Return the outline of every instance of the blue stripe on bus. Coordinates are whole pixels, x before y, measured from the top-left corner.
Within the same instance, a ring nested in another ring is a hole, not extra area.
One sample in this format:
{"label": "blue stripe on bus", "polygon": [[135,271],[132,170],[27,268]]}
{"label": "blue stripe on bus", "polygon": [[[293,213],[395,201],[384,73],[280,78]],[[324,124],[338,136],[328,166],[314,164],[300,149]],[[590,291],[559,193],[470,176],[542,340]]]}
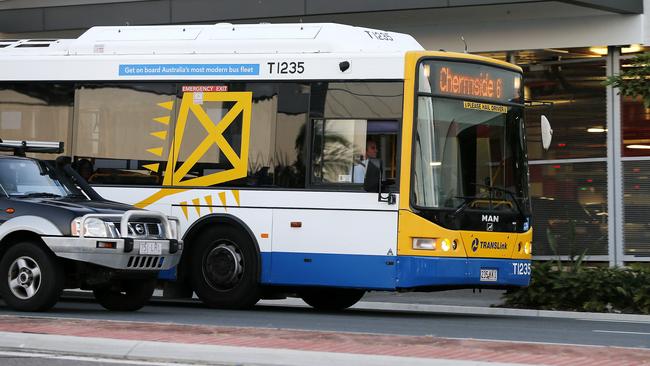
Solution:
{"label": "blue stripe on bus", "polygon": [[346,287],[353,287],[382,290],[391,290],[395,288],[396,272],[396,257],[390,256],[354,255],[303,253],[275,252],[271,253],[262,253],[262,283],[277,285],[304,285]]}
{"label": "blue stripe on bus", "polygon": [[[383,290],[394,290],[398,288],[410,288],[432,286],[478,286],[482,285],[525,286],[529,283],[530,275],[515,274],[513,264],[531,264],[526,260],[429,257],[407,256],[381,256],[309,253],[262,252],[261,283],[270,285],[350,287]],[[498,269],[497,282],[480,282],[480,269]],[[176,267],[159,273],[159,280],[176,280]]]}
{"label": "blue stripe on bus", "polygon": [[166,270],[160,271],[158,275],[158,278],[162,280],[176,280],[176,276],[177,268],[176,266]]}
{"label": "blue stripe on bus", "polygon": [[[530,261],[522,260],[471,258],[422,257],[414,256],[375,256],[359,255],[275,252],[276,253],[262,253],[262,283],[272,285],[353,287],[380,290],[394,290],[398,288],[410,288],[432,286],[475,286],[488,285],[511,286],[525,286],[529,284],[530,275],[514,275],[513,263],[523,263],[530,264]],[[497,281],[491,282],[480,281],[480,269],[498,269]]]}
{"label": "blue stripe on bus", "polygon": [[[530,264],[529,260],[520,260],[473,258],[418,257],[414,256],[399,256],[398,270],[399,288],[408,288],[428,286],[450,286],[455,285],[464,286],[496,285],[503,286],[528,286],[530,275],[515,275],[513,263],[521,263]],[[497,269],[497,281],[492,282],[480,281],[480,275],[481,269]]]}

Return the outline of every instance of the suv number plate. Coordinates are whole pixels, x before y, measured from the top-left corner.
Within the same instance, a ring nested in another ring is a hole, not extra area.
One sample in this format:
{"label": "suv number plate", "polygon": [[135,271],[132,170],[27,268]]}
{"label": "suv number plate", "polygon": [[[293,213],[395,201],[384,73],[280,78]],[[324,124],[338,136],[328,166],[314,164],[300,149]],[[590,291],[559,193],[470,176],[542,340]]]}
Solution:
{"label": "suv number plate", "polygon": [[161,255],[162,253],[162,243],[154,242],[145,242],[140,244],[139,250],[139,254],[144,255]]}
{"label": "suv number plate", "polygon": [[498,270],[496,269],[481,269],[480,272],[480,281],[485,282],[496,282],[497,280]]}

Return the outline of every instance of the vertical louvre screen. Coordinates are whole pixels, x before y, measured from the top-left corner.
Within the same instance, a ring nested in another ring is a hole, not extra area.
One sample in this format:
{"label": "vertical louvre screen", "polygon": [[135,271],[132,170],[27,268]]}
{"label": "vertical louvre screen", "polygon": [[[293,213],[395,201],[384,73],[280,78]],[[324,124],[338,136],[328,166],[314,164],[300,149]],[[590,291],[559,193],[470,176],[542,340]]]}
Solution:
{"label": "vertical louvre screen", "polygon": [[626,255],[632,255],[640,257],[650,257],[650,195],[647,194],[650,192],[650,160],[644,161],[623,161],[624,183],[624,250]]}
{"label": "vertical louvre screen", "polygon": [[[608,255],[607,181],[606,162],[530,165],[534,236],[533,255],[537,256],[562,255],[577,255],[586,250],[586,255]],[[557,240],[557,251],[551,248],[546,230]]]}

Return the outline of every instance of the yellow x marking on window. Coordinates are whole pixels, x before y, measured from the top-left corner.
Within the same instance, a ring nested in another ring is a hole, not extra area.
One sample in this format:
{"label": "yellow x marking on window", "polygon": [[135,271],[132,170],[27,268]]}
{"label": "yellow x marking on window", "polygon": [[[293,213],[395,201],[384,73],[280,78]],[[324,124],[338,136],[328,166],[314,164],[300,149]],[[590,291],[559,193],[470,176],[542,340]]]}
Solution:
{"label": "yellow x marking on window", "polygon": [[[200,104],[196,104],[193,92],[187,92],[183,95],[174,132],[174,137],[168,158],[163,184],[167,186],[186,187],[194,186],[199,187],[215,185],[247,176],[247,169],[252,108],[252,92],[203,92],[202,103],[217,102],[230,102],[234,104],[222,119],[215,124],[211,119]],[[217,146],[231,164],[232,168],[199,177],[182,180],[192,168],[208,151],[213,144]],[[190,112],[196,117],[206,132],[206,136],[194,149],[186,160],[176,169],[187,122]],[[227,129],[241,114],[242,125],[240,151],[236,152],[224,137],[223,134]],[[177,193],[185,189],[167,189],[162,189],[146,199],[135,205],[139,207],[145,207],[157,201],[166,196]]]}

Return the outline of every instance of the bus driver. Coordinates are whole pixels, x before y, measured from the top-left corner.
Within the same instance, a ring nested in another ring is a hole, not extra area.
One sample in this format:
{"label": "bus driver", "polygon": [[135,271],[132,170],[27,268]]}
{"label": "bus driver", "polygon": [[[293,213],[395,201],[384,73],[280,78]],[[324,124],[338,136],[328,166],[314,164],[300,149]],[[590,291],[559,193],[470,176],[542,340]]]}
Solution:
{"label": "bus driver", "polygon": [[366,168],[368,163],[368,159],[377,158],[377,154],[378,150],[376,142],[369,138],[366,142],[366,149],[365,158],[363,155],[359,161],[353,166],[352,177],[352,183],[364,183]]}

